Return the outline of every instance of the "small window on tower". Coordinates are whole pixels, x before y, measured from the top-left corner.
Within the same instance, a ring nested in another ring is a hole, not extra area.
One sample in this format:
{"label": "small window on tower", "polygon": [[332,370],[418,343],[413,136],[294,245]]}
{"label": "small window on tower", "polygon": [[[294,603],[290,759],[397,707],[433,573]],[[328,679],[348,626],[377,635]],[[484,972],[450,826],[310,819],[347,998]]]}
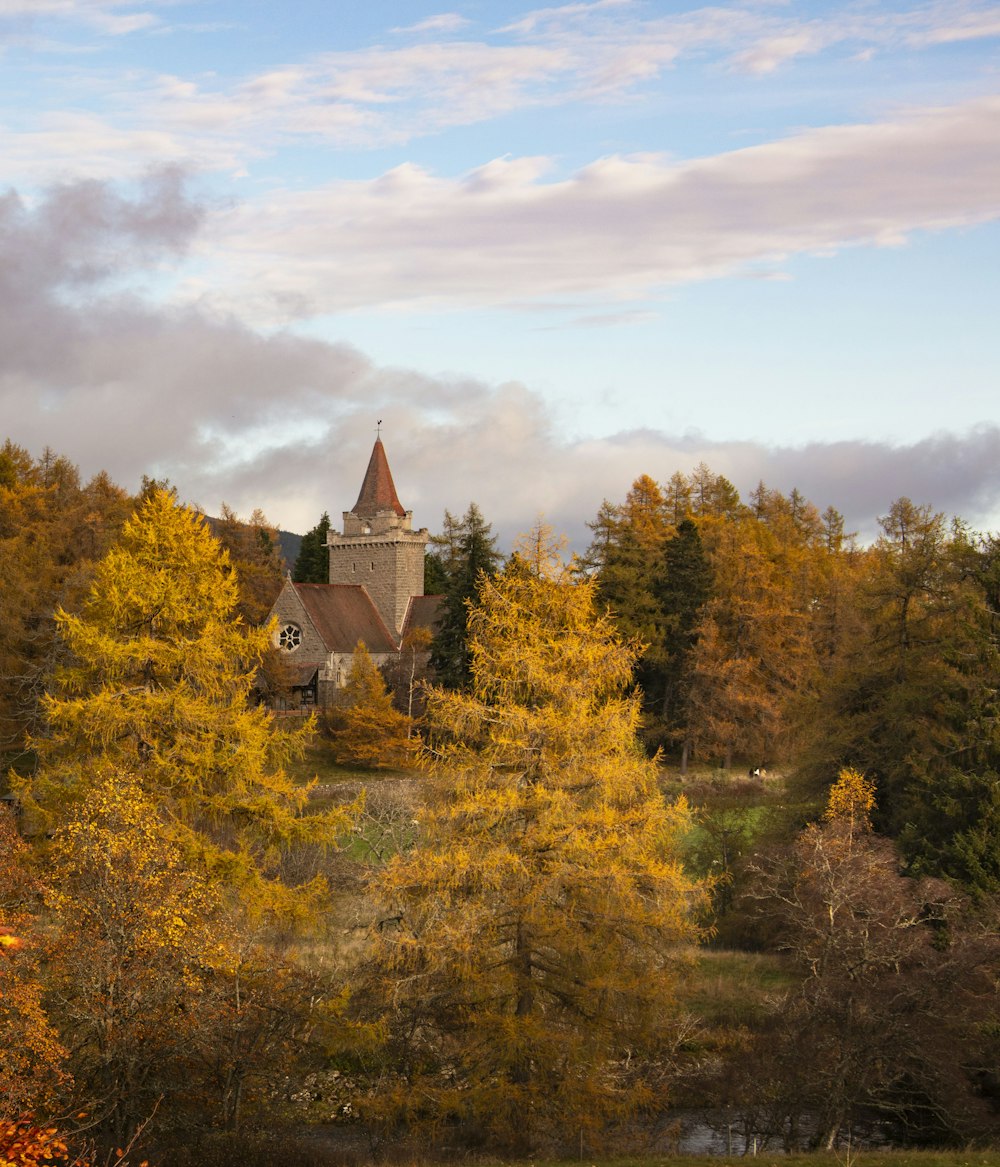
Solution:
{"label": "small window on tower", "polygon": [[370,566],[370,570],[373,571],[375,570],[375,565],[374,561],[372,561]]}

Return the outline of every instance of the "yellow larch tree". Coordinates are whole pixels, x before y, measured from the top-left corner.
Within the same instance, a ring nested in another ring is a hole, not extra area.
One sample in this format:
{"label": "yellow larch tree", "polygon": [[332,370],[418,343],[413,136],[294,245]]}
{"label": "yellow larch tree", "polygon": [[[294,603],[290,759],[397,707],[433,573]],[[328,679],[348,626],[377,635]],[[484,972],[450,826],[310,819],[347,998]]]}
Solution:
{"label": "yellow larch tree", "polygon": [[409,732],[411,723],[409,718],[394,707],[385,681],[363,642],[359,641],[355,647],[346,683],[335,704],[327,711],[322,720],[323,735],[329,740],[333,756],[338,762],[376,768],[404,765],[412,756]]}
{"label": "yellow larch tree", "polygon": [[[39,941],[45,930],[37,927],[36,915],[43,888],[28,847],[19,834],[13,813],[0,805],[0,1051],[0,1125],[7,1122],[10,1136],[16,1133],[17,1120],[26,1115],[54,1113],[66,1100],[71,1078],[66,1067],[67,1052],[44,1010],[41,970],[46,954],[46,945]],[[0,1134],[0,1163],[4,1153]]]}
{"label": "yellow larch tree", "polygon": [[382,919],[360,1002],[389,1036],[380,1054],[388,1088],[376,1100],[385,1116],[466,1124],[496,1143],[523,1149],[554,1141],[595,1139],[611,1120],[663,1104],[668,1064],[680,1031],[673,993],[685,949],[700,933],[696,921],[704,889],[688,878],[679,861],[679,839],[690,823],[685,803],[667,804],[657,787],[657,767],[637,745],[638,704],[628,693],[637,647],[618,636],[609,617],[596,611],[594,583],[536,574],[516,557],[502,576],[481,582],[479,605],[471,610],[473,686],[467,695],[435,689],[429,697],[427,762],[435,792],[421,820],[419,845],[378,872],[371,888],[383,906]]}
{"label": "yellow larch tree", "polygon": [[47,728],[33,743],[40,759],[37,773],[18,785],[33,830],[48,830],[65,820],[68,806],[88,797],[97,772],[112,769],[133,774],[170,835],[182,844],[189,862],[200,865],[210,877],[244,889],[244,900],[260,908],[290,905],[281,873],[283,852],[298,842],[329,843],[344,826],[343,813],[305,815],[308,789],[294,784],[283,768],[293,752],[305,745],[302,733],[275,733],[269,712],[249,702],[254,674],[271,640],[268,628],[250,628],[234,615],[239,589],[228,559],[199,516],[178,503],[168,491],[152,489],[98,568],[81,613],[57,612],[58,631],[71,657],[43,702]]}

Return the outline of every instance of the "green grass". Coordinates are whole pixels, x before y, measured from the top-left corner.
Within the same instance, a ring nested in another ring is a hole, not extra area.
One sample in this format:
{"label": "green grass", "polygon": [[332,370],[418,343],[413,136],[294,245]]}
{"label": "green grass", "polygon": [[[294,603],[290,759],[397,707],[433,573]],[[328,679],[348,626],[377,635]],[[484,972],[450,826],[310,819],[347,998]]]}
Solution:
{"label": "green grass", "polygon": [[712,1031],[745,1026],[752,1027],[774,1008],[775,999],[794,983],[781,956],[767,953],[750,953],[737,950],[701,949],[696,955],[694,967],[685,979],[679,993],[682,1005],[696,1015],[701,1023]]}
{"label": "green grass", "polygon": [[321,741],[316,740],[309,745],[303,757],[289,764],[286,770],[294,781],[304,785],[315,778],[321,785],[352,783],[366,785],[386,779],[414,777],[420,772],[413,770],[370,768],[338,764],[331,757],[328,750]]}

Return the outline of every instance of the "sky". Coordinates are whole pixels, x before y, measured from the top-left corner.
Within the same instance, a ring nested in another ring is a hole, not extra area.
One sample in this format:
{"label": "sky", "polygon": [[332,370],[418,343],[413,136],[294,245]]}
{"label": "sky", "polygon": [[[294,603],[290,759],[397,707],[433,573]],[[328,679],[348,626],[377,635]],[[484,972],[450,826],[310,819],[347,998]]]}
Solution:
{"label": "sky", "polygon": [[640,473],[662,482],[703,462],[747,494],[760,482],[837,508],[864,540],[900,495],[987,530],[1000,529],[1000,3],[973,1],[588,0],[544,7],[490,0],[284,0],[0,0],[0,433],[38,454],[45,446],[134,490],[144,475],[169,478],[185,500],[216,514],[223,503],[299,533],[353,505],[379,424],[400,497],[421,528],[477,502],[505,547],[541,515],[581,550],[603,499],[619,503]]}

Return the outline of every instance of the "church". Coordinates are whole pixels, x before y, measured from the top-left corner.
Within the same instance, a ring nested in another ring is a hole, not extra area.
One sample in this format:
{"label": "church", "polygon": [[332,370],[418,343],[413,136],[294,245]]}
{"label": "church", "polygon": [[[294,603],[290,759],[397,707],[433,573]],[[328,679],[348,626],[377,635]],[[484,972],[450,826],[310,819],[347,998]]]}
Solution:
{"label": "church", "polygon": [[377,437],[354,508],[343,513],[343,532],[328,532],[329,584],[286,582],[270,613],[276,620],[274,639],[288,666],[291,696],[286,703],[288,708],[331,705],[337,690],[345,685],[357,643],[362,641],[378,668],[397,663],[416,629],[433,630],[442,597],[424,595],[424,557],[429,538],[427,529],[412,530],[412,514],[400,504],[381,438]]}

